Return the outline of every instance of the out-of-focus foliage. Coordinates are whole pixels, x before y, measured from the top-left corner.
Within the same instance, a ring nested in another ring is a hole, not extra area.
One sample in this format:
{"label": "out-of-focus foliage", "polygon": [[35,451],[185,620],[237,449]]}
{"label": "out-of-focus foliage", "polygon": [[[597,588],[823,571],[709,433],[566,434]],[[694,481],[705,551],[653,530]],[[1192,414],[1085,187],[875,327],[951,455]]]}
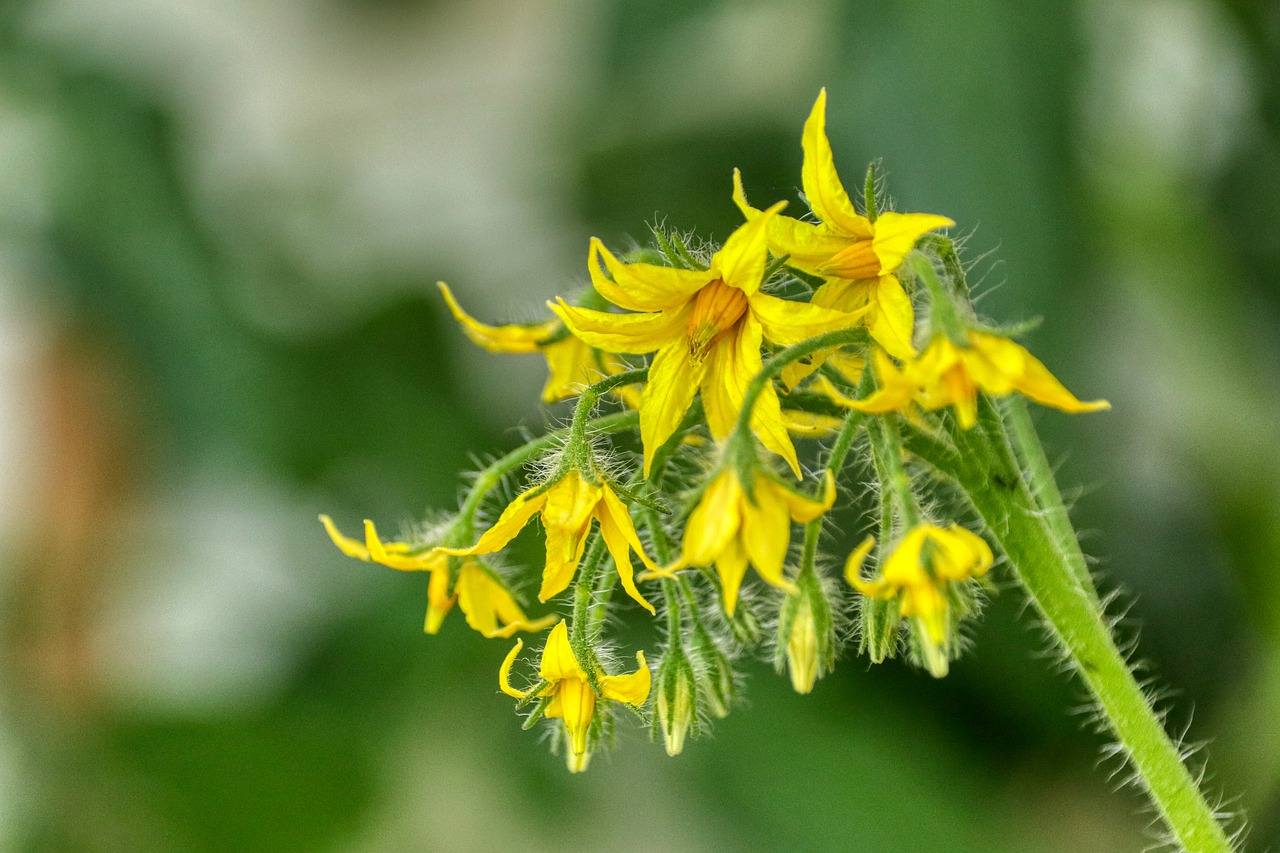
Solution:
{"label": "out-of-focus foliage", "polygon": [[1015,589],[999,592],[973,636],[973,649],[944,682],[847,657],[810,697],[797,697],[761,664],[748,688],[752,700],[673,760],[635,738],[576,779],[519,727],[494,680],[506,644],[483,641],[454,621],[430,639],[420,633],[426,579],[353,565],[328,547],[315,513],[419,521],[428,508],[449,509],[470,457],[511,447],[513,418],[539,428],[537,366],[471,351],[429,286],[444,277],[487,319],[532,317],[544,297],[583,281],[588,235],[619,244],[657,217],[726,235],[739,219],[729,197],[731,167],[743,168],[760,198],[794,197],[800,159],[797,129],[820,85],[833,94],[829,131],[840,164],[880,158],[904,209],[944,212],[972,232],[968,245],[992,315],[1047,318],[1033,346],[1066,384],[1112,400],[1112,416],[1040,419],[1066,481],[1085,484],[1076,513],[1108,588],[1120,586],[1157,685],[1176,688],[1170,725],[1206,739],[1215,782],[1252,816],[1251,848],[1280,844],[1280,454],[1276,449],[1280,241],[1280,19],[1269,3],[1176,0],[961,4],[914,0],[873,3],[507,3],[31,0],[6,7],[0,38],[0,314],[5,328],[3,438],[11,484],[2,491],[4,671],[0,678],[0,848],[31,851],[520,850],[1134,850],[1144,819],[1094,766],[1102,743],[1070,709],[1080,694],[1052,665]]}

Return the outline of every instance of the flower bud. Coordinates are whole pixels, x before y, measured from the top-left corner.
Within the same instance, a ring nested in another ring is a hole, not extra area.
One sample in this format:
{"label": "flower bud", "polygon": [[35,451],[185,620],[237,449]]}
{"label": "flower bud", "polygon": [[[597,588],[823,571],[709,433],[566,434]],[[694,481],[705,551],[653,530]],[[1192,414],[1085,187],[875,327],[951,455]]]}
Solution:
{"label": "flower bud", "polygon": [[660,725],[668,755],[675,756],[682,752],[686,736],[693,730],[696,735],[696,711],[698,694],[697,681],[690,662],[677,641],[667,651],[658,669],[659,692],[656,698],[657,719]]}
{"label": "flower bud", "polygon": [[816,573],[807,570],[797,580],[797,590],[785,597],[780,613],[777,653],[775,663],[781,668],[783,656],[794,688],[800,695],[811,692],[816,680],[832,669],[834,662],[834,627],[830,602]]}
{"label": "flower bud", "polygon": [[730,659],[719,648],[709,634],[702,630],[696,630],[692,639],[692,652],[699,665],[700,682],[699,699],[712,715],[721,719],[728,716],[736,690],[736,675]]}

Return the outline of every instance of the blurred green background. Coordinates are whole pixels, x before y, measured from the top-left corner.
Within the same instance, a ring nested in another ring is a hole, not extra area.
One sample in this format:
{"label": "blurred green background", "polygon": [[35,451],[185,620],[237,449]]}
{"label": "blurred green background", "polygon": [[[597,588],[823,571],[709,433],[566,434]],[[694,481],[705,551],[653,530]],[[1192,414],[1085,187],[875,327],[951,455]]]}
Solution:
{"label": "blurred green background", "polygon": [[1109,589],[1119,587],[1145,674],[1171,697],[1170,727],[1206,747],[1211,784],[1251,817],[1250,850],[1280,847],[1280,187],[1280,6],[1261,0],[746,2],[513,2],[496,0],[10,0],[0,15],[0,849],[18,851],[1018,851],[1137,851],[1148,840],[1141,798],[1110,776],[1076,686],[1056,669],[1018,591],[1004,585],[947,680],[850,657],[807,698],[755,664],[745,706],[673,760],[633,729],[583,777],[571,777],[496,692],[495,672],[508,644],[478,638],[455,615],[437,638],[420,633],[426,579],[349,561],[329,545],[315,518],[328,511],[349,531],[366,515],[388,527],[452,505],[471,456],[514,447],[517,424],[539,430],[540,362],[474,351],[445,316],[431,283],[442,277],[484,319],[532,319],[546,297],[584,285],[588,235],[622,246],[656,217],[721,238],[739,221],[729,196],[731,168],[742,167],[753,200],[796,199],[800,129],[820,86],[829,87],[831,140],[846,181],[880,157],[899,209],[949,214],[968,238],[987,314],[1004,321],[1046,317],[1028,343],[1081,397],[1111,399],[1111,414],[1038,417],[1065,486],[1080,486],[1075,517]]}

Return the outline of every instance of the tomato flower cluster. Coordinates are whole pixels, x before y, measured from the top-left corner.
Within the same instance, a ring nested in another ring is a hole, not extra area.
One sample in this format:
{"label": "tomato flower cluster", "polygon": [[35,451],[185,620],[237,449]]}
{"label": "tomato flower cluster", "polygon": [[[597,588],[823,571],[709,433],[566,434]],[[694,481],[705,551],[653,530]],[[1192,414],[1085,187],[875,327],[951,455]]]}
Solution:
{"label": "tomato flower cluster", "polygon": [[[792,219],[783,200],[762,209],[748,203],[742,175],[734,171],[731,197],[745,220],[719,247],[690,246],[689,238],[654,228],[656,248],[640,257],[618,256],[593,237],[586,260],[593,291],[577,299],[556,299],[545,322],[488,326],[466,313],[443,282],[439,289],[468,338],[492,352],[544,354],[549,366],[544,402],[577,398],[569,426],[531,441],[481,471],[456,517],[435,535],[385,543],[367,521],[364,543],[347,537],[322,516],[333,542],[348,556],[430,575],[426,631],[435,633],[456,601],[470,626],[489,638],[551,630],[536,673],[520,661],[521,639],[501,663],[500,686],[536,719],[551,719],[571,771],[580,771],[609,731],[616,708],[653,709],[654,729],[673,755],[713,717],[725,716],[739,691],[738,661],[769,647],[799,693],[808,693],[837,660],[844,624],[856,623],[862,647],[877,661],[901,652],[940,677],[957,653],[961,622],[976,609],[982,580],[996,560],[982,533],[926,510],[920,489],[947,478],[923,478],[914,445],[953,450],[1014,392],[1067,412],[1094,411],[1108,404],[1079,401],[1028,351],[975,317],[945,216],[881,210],[873,168],[857,205],[838,176],[826,131],[825,89],[803,125],[801,182],[811,215]],[[836,583],[820,550],[825,525],[840,493],[874,493],[880,501],[877,529],[847,555],[844,586]],[[505,572],[491,561],[537,516],[546,539],[538,598],[554,611],[530,618]],[[629,611],[616,586],[637,606],[663,622],[654,671],[640,651],[632,673],[615,673],[607,617]],[[518,478],[528,465],[540,472],[487,528],[478,521],[499,485]],[[854,477],[869,459],[875,488]],[[529,684],[512,687],[512,673],[524,671]],[[804,527],[799,548],[792,542],[795,525]],[[747,580],[750,567],[765,586]]]}

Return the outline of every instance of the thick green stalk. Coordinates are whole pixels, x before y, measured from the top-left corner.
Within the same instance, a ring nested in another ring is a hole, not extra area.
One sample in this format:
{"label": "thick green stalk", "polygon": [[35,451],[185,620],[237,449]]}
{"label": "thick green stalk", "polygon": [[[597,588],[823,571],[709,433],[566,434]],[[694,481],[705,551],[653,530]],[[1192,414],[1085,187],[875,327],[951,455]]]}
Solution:
{"label": "thick green stalk", "polygon": [[1223,830],[1139,684],[1116,645],[1095,597],[1081,584],[1071,555],[1033,494],[1046,494],[1048,469],[1033,465],[1022,473],[998,412],[984,399],[980,427],[967,431],[954,427],[951,433],[959,453],[929,460],[930,445],[922,442],[911,447],[958,484],[990,531],[1055,638],[1097,702],[1100,715],[1114,733],[1127,758],[1176,841],[1189,853],[1229,853],[1231,846]]}
{"label": "thick green stalk", "polygon": [[1031,490],[1031,495],[1041,507],[1046,525],[1055,538],[1061,553],[1065,555],[1074,574],[1084,590],[1096,599],[1097,592],[1049,461],[1031,419],[1025,402],[1021,397],[1011,396],[1002,401],[1003,418],[1010,440],[1017,455],[1034,486]]}

